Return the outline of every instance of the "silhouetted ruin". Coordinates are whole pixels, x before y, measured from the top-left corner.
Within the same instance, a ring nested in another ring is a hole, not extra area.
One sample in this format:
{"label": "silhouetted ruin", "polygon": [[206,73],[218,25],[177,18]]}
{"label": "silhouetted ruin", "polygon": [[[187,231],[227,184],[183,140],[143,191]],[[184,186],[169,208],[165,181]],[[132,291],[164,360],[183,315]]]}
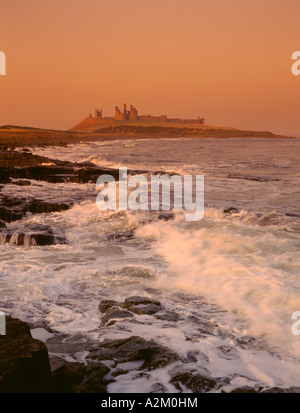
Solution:
{"label": "silhouetted ruin", "polygon": [[149,114],[150,115],[138,115],[137,109],[131,104],[128,111],[126,103],[123,103],[123,113],[117,105],[115,108],[115,117],[103,117],[102,109],[95,109],[95,114],[94,118],[90,113],[89,118],[99,121],[103,120],[104,121],[120,120],[139,121],[167,122],[180,123],[193,123],[204,124],[205,119],[201,117],[194,119],[169,118],[168,119],[167,115],[154,116]]}

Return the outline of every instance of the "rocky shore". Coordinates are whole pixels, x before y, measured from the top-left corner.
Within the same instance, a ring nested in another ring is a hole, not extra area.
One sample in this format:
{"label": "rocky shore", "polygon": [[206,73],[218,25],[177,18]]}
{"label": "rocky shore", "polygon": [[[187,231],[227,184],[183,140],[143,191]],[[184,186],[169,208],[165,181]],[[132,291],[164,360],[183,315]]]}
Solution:
{"label": "rocky shore", "polygon": [[[28,194],[27,187],[33,185],[38,186],[40,181],[51,183],[67,183],[71,182],[76,183],[95,183],[99,175],[107,173],[108,169],[103,169],[87,163],[76,163],[59,161],[40,156],[36,156],[26,151],[0,150],[0,245],[7,243],[14,245],[48,245],[67,242],[63,234],[56,234],[49,226],[37,225],[23,225],[22,218],[34,214],[57,212],[66,210],[73,206],[74,202],[81,201],[75,197],[70,199],[57,198],[55,194],[51,195],[48,190],[40,191],[38,196],[34,197]],[[12,189],[7,195],[6,190],[8,186],[24,187],[21,197]],[[109,173],[118,179],[118,170],[109,170]],[[11,223],[16,221],[20,222],[17,226],[11,227]]]}
{"label": "rocky shore", "polygon": [[[81,341],[81,345],[87,354],[83,362],[70,362],[63,355],[71,354],[81,347],[75,339],[53,334],[47,342],[47,347],[43,342],[32,337],[29,326],[21,320],[6,316],[6,336],[0,336],[0,393],[109,393],[109,386],[121,376],[127,375],[135,368],[135,376],[146,377],[154,370],[168,367],[169,381],[177,393],[189,393],[226,392],[222,389],[226,383],[226,379],[213,377],[201,374],[191,367],[193,361],[191,355],[184,359],[168,348],[152,340],[146,340],[142,337],[136,336],[130,336],[126,338],[105,340],[97,344],[86,341]],[[126,318],[131,318],[135,314],[146,314],[158,317],[175,318],[179,315],[165,311],[163,306],[160,302],[149,297],[131,296],[120,303],[113,300],[103,300],[99,305],[102,321],[98,328],[119,322]],[[294,387],[285,389],[275,387],[265,388],[257,386],[253,387],[248,386],[234,389],[229,393],[300,393],[300,388]],[[151,393],[163,393],[167,391],[163,384],[158,381],[152,385]]]}
{"label": "rocky shore", "polygon": [[[171,391],[198,393],[216,392],[251,393],[300,393],[300,387],[284,388],[252,386],[232,388],[229,377],[212,377],[206,368],[194,368],[199,359],[199,353],[188,352],[184,357],[168,345],[143,337],[139,330],[136,336],[127,328],[128,324],[141,326],[145,329],[151,328],[152,320],[158,320],[173,328],[182,320],[180,311],[176,312],[166,306],[162,297],[152,299],[150,290],[150,296],[129,296],[118,302],[114,297],[99,301],[99,323],[96,331],[103,340],[98,342],[91,341],[83,335],[70,336],[51,330],[46,321],[41,325],[32,324],[7,316],[7,334],[0,337],[0,393],[106,393],[118,387],[114,387],[123,377],[147,378],[155,371],[166,370],[169,387],[158,377],[151,387],[151,393],[163,393]],[[95,183],[99,175],[109,172],[118,180],[118,171],[97,167],[89,163],[76,163],[59,161],[40,156],[36,156],[25,150],[14,150],[2,147],[0,154],[0,244],[8,244],[12,246],[40,246],[69,243],[66,236],[47,225],[28,223],[24,219],[35,214],[59,212],[70,208],[81,199],[75,193],[70,197],[58,197],[44,186],[43,190],[37,191],[37,197],[27,190],[30,187],[48,184],[81,183]],[[122,231],[107,235],[107,241],[130,242],[134,237],[134,230]],[[209,335],[215,326],[210,320],[194,317],[199,334]],[[173,213],[162,213],[155,218],[167,221],[174,218]],[[240,211],[233,206],[223,210],[224,214],[236,214]],[[79,352],[82,356],[80,360],[75,357]],[[43,334],[37,334],[37,330],[41,330]],[[187,341],[192,339],[186,336]]]}
{"label": "rocky shore", "polygon": [[174,136],[202,138],[208,137],[225,138],[263,137],[268,138],[282,138],[286,136],[277,135],[267,131],[257,131],[239,130],[234,128],[224,127],[225,128],[205,125],[199,128],[191,127],[184,125],[172,125],[164,126],[152,124],[133,124],[129,122],[122,122],[119,124],[109,124],[95,127],[94,129],[88,129],[84,123],[81,128],[80,124],[68,131],[42,129],[9,125],[0,126],[0,149],[5,149],[31,146],[63,146],[68,144],[86,142],[110,140],[126,138],[129,136],[135,139],[155,139],[161,137],[174,139]]}

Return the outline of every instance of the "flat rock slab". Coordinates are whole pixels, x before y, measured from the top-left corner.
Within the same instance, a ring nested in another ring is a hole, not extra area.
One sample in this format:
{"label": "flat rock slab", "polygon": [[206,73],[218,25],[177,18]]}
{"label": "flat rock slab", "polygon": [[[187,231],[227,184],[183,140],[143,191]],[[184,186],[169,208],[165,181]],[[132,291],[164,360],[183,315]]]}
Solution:
{"label": "flat rock slab", "polygon": [[180,359],[178,355],[171,350],[151,340],[149,341],[137,336],[132,336],[128,338],[116,340],[107,340],[100,344],[98,348],[92,349],[86,358],[99,361],[104,360],[113,360],[116,364],[118,363],[132,361],[143,361],[143,363],[139,370],[147,369],[151,370],[162,367]]}

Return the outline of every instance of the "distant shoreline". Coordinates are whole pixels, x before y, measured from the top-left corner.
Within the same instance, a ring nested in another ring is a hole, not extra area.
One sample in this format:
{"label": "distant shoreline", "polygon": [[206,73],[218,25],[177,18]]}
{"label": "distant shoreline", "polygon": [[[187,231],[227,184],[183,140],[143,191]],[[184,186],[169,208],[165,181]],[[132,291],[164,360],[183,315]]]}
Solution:
{"label": "distant shoreline", "polygon": [[43,146],[64,146],[71,143],[74,144],[84,142],[99,141],[121,139],[148,139],[171,138],[177,137],[180,138],[297,138],[292,136],[277,135],[267,131],[249,131],[230,128],[220,128],[211,126],[199,128],[187,127],[163,127],[155,125],[140,125],[120,124],[89,132],[72,130],[66,131],[47,129],[41,129],[32,127],[8,125],[0,126],[0,149],[4,149],[20,147]]}

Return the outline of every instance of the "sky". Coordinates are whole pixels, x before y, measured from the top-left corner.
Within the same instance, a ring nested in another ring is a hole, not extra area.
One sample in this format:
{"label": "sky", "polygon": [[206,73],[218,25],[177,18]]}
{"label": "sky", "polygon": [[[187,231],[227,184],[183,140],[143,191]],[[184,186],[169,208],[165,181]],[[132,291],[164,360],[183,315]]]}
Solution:
{"label": "sky", "polygon": [[0,125],[9,124],[57,129],[69,129],[93,112],[95,108],[102,108],[104,116],[113,116],[115,105],[133,104],[141,114],[166,115],[170,117],[204,117],[208,125],[229,126],[250,130],[267,130],[277,133],[300,136],[300,76],[294,76],[291,71],[293,52],[300,50],[300,0],[19,0],[1,0],[0,25],[0,50],[6,54],[7,76],[0,76]]}

